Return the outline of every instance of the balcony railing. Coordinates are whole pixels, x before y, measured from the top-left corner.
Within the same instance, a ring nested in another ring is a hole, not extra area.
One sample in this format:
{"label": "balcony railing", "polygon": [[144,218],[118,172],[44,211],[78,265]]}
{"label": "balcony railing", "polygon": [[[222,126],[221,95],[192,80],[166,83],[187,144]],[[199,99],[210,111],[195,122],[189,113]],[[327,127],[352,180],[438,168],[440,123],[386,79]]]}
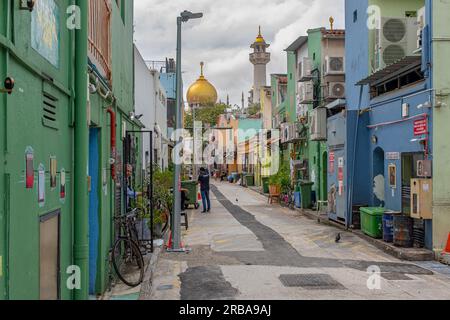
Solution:
{"label": "balcony railing", "polygon": [[111,81],[111,17],[112,13],[110,0],[89,0],[89,26],[88,49],[88,54],[93,63],[95,63],[98,69],[107,80]]}

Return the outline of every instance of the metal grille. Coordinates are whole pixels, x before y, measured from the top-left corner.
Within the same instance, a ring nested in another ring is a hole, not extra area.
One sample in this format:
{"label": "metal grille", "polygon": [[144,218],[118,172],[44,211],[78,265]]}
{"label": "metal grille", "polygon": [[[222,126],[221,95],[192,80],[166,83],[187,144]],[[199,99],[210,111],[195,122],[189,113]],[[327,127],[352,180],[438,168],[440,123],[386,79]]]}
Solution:
{"label": "metal grille", "polygon": [[110,26],[111,18],[111,7],[110,0],[96,0],[92,1],[89,1],[89,36],[88,40],[89,44],[89,57],[98,63],[98,67],[102,70],[106,79],[111,80],[111,24]]}
{"label": "metal grille", "polygon": [[43,106],[42,121],[44,125],[52,128],[57,129],[57,99],[50,95],[45,92],[43,94]]}
{"label": "metal grille", "polygon": [[326,274],[287,274],[279,276],[279,278],[284,287],[298,287],[306,289],[325,290],[345,290],[346,288],[341,284],[335,280],[330,276]]}

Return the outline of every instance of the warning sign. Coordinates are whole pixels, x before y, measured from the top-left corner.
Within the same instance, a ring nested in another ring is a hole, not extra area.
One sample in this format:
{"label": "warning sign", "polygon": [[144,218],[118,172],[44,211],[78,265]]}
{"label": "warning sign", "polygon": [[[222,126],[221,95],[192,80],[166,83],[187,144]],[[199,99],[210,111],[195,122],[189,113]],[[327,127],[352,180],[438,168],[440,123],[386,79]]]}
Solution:
{"label": "warning sign", "polygon": [[415,136],[419,136],[423,135],[428,134],[428,123],[427,119],[423,119],[419,120],[416,120],[414,123],[414,134]]}

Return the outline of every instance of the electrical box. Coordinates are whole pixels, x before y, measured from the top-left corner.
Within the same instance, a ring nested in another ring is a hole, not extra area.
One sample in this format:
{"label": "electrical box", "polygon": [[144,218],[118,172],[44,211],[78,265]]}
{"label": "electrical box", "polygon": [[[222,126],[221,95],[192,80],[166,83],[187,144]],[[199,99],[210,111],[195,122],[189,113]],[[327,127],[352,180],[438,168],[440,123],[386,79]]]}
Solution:
{"label": "electrical box", "polygon": [[432,219],[432,179],[411,179],[411,217],[417,219],[429,220]]}
{"label": "electrical box", "polygon": [[311,140],[314,141],[326,141],[327,139],[327,109],[322,107],[321,107],[314,109],[311,113],[311,128],[310,126]]}

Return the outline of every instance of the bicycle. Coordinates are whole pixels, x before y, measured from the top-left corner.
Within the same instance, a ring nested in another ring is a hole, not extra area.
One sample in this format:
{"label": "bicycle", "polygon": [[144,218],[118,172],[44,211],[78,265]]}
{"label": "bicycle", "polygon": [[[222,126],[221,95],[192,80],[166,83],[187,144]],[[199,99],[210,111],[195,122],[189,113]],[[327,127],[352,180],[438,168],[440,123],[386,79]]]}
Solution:
{"label": "bicycle", "polygon": [[114,217],[114,221],[120,228],[120,234],[118,238],[115,242],[111,254],[111,261],[117,276],[122,282],[131,287],[135,287],[142,283],[144,276],[144,259],[138,244],[138,233],[135,225],[136,215],[136,210],[133,210],[132,213],[125,216]]}
{"label": "bicycle", "polygon": [[295,208],[295,198],[293,190],[291,187],[288,187],[282,194],[280,198],[281,199],[280,204],[284,207],[286,207],[292,210],[296,209]]}

